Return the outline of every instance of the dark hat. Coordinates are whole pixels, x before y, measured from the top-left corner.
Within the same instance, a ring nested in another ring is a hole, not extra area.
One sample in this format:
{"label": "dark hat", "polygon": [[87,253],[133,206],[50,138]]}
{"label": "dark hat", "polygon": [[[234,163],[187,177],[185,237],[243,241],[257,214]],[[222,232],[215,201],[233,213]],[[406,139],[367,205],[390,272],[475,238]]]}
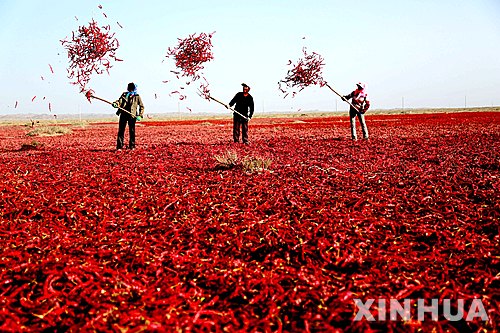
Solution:
{"label": "dark hat", "polygon": [[136,90],[136,84],[132,82],[130,82],[127,86],[127,90],[129,91],[133,91]]}
{"label": "dark hat", "polygon": [[248,87],[251,88],[246,84],[244,83],[240,84],[244,87]]}

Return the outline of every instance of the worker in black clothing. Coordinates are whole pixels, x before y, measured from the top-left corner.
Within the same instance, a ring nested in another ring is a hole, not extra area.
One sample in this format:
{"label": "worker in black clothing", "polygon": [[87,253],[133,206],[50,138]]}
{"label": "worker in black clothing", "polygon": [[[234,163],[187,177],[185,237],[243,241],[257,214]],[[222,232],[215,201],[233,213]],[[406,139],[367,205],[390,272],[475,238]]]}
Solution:
{"label": "worker in black clothing", "polygon": [[[248,121],[252,118],[254,111],[254,104],[253,97],[249,93],[250,87],[244,83],[242,83],[243,91],[237,93],[230,102],[229,105],[231,107],[235,105],[234,109],[242,115],[239,115],[233,112],[233,139],[235,143],[239,143],[240,131],[241,126],[242,141],[244,144],[248,144]],[[244,117],[241,116],[246,116],[246,120]]]}

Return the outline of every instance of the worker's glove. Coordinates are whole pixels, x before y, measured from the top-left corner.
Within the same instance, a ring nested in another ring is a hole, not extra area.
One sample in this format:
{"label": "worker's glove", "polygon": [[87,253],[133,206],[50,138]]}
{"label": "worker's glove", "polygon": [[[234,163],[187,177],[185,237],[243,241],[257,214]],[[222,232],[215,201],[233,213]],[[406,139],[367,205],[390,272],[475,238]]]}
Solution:
{"label": "worker's glove", "polygon": [[143,120],[141,119],[143,118],[139,115],[140,116],[136,116],[136,120],[139,121]]}
{"label": "worker's glove", "polygon": [[112,103],[112,107],[117,108],[118,108],[118,103],[114,102]]}
{"label": "worker's glove", "polygon": [[120,116],[121,112],[120,110],[117,110],[116,113],[117,116]]}

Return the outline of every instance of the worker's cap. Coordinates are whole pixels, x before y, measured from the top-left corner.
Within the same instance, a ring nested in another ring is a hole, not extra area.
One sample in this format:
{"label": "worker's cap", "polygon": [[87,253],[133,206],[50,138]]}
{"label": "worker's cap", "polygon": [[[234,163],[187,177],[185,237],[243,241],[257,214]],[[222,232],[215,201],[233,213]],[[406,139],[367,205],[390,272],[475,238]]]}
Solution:
{"label": "worker's cap", "polygon": [[132,91],[136,90],[137,87],[135,83],[131,82],[129,84],[128,82],[127,89],[128,91]]}
{"label": "worker's cap", "polygon": [[359,82],[356,84],[359,88],[359,89],[363,90],[361,89],[365,89],[365,84],[361,82]]}
{"label": "worker's cap", "polygon": [[250,86],[249,86],[245,83],[240,84],[243,86],[241,87],[246,87],[250,88]]}

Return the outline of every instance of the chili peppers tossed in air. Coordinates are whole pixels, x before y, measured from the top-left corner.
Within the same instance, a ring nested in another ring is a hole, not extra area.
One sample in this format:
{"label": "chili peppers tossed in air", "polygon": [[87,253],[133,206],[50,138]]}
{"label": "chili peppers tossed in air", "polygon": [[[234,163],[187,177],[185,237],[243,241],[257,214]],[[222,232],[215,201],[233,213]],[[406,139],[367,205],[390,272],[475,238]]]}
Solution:
{"label": "chili peppers tossed in air", "polygon": [[114,37],[114,33],[110,33],[110,25],[99,27],[96,21],[92,20],[88,26],[80,26],[77,31],[72,33],[71,39],[65,39],[60,42],[67,49],[69,61],[68,74],[68,78],[72,80],[71,84],[80,85],[80,91],[83,92],[91,78],[92,73],[101,74],[108,72],[112,65],[112,60],[121,61],[115,57],[115,53],[119,46],[118,40]]}
{"label": "chili peppers tossed in air", "polygon": [[[179,43],[176,47],[168,48],[167,54],[166,58],[173,58],[175,61],[175,66],[180,71],[170,71],[175,74],[176,74],[177,78],[186,77],[191,79],[191,81],[186,82],[186,86],[193,82],[201,79],[205,80],[198,86],[208,100],[209,91],[208,86],[208,82],[203,75],[202,71],[205,63],[211,61],[213,58],[211,38],[215,32],[209,34],[203,33],[190,35],[184,39],[178,39]],[[185,99],[185,95],[180,94],[180,99]]]}
{"label": "chili peppers tossed in air", "polygon": [[[292,65],[292,68],[288,70],[286,77],[278,82],[280,92],[286,93],[285,97],[290,93],[286,90],[297,88],[301,91],[310,85],[317,85],[324,86],[325,82],[322,76],[322,68],[324,65],[324,60],[321,55],[315,52],[308,54],[305,46],[302,50],[304,57],[298,60],[297,64],[293,64],[290,59],[288,65]],[[293,91],[293,97],[297,92],[298,91]]]}
{"label": "chili peppers tossed in air", "polygon": [[176,63],[176,67],[181,70],[183,76],[191,77],[193,81],[199,79],[201,75],[197,73],[204,68],[204,63],[212,60],[213,59],[211,38],[214,33],[209,34],[201,33],[199,35],[193,34],[184,39],[179,39],[179,44],[173,48],[169,48],[166,57],[168,58],[173,57]]}

